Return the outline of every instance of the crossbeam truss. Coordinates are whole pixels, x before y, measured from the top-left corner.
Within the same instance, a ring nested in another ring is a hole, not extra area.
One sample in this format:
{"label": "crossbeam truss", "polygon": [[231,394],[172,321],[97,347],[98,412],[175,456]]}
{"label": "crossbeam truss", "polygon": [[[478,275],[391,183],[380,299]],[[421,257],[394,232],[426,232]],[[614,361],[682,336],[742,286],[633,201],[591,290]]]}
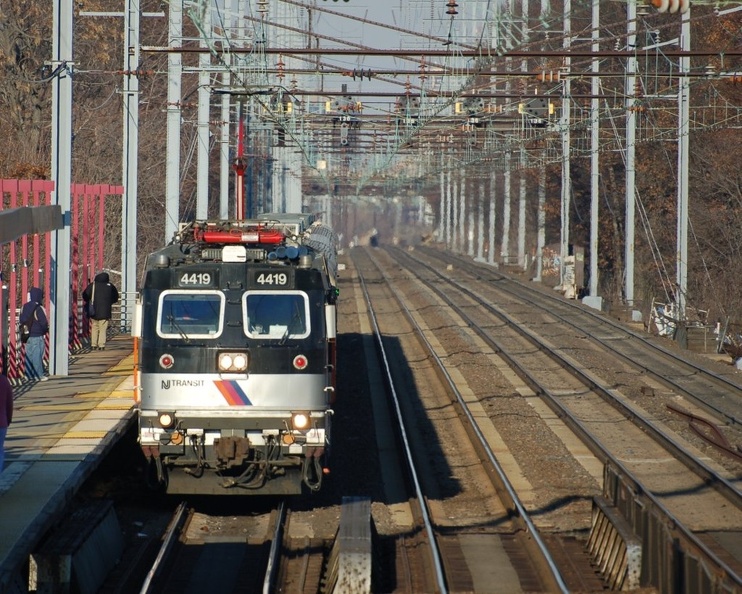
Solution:
{"label": "crossbeam truss", "polygon": [[[698,48],[694,53],[681,51],[678,37],[681,17],[642,10],[636,17],[636,45],[629,48],[620,5],[602,24],[598,49],[590,46],[590,26],[572,35],[569,51],[564,50],[563,16],[550,1],[532,9],[527,1],[502,3],[478,1],[463,2],[455,16],[446,13],[446,3],[411,2],[391,16],[397,21],[424,24],[407,28],[352,14],[345,5],[330,9],[326,2],[287,0],[256,2],[234,0],[221,10],[213,0],[184,0],[184,9],[200,32],[211,55],[212,91],[246,97],[252,113],[286,135],[311,169],[321,160],[327,168],[315,171],[319,177],[338,168],[355,181],[358,192],[392,164],[405,180],[423,177],[433,180],[442,163],[436,158],[442,149],[451,157],[441,166],[452,169],[483,162],[500,171],[514,166],[498,157],[526,142],[525,156],[515,167],[533,168],[560,162],[560,122],[555,119],[564,100],[571,100],[570,132],[572,158],[590,155],[591,95],[587,86],[592,77],[599,77],[600,151],[616,151],[625,141],[614,123],[625,118],[629,99],[638,114],[636,143],[663,141],[677,137],[677,129],[665,115],[676,110],[679,87],[685,77],[699,93],[691,93],[691,130],[739,126],[742,122],[742,107],[728,99],[730,85],[742,82],[739,48]],[[711,20],[738,19],[715,5],[693,3],[692,24],[711,26]],[[591,2],[573,2],[569,19],[590,22]],[[636,84],[629,95],[623,85],[628,59],[637,61]],[[205,51],[183,38],[177,47],[144,47],[144,51]],[[391,39],[398,47],[369,47],[356,39]],[[231,75],[230,89],[220,88],[217,73],[226,69]],[[696,66],[681,74],[677,60],[688,55]],[[600,59],[600,71],[592,71],[593,59]],[[350,167],[343,167],[344,155],[352,155]],[[567,80],[572,84],[569,96],[564,93]],[[340,25],[322,26],[331,18]],[[431,165],[421,171],[420,160]]]}

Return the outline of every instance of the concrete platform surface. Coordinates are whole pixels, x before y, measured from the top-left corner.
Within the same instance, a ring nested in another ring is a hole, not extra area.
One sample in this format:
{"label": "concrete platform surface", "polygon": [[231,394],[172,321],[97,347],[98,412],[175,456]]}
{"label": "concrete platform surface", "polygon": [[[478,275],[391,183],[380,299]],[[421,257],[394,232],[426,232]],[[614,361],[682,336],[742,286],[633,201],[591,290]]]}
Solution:
{"label": "concrete platform surface", "polygon": [[5,467],[0,476],[0,592],[14,592],[19,579],[19,573],[42,538],[63,516],[68,503],[135,419],[133,343],[131,337],[121,336],[108,341],[105,351],[89,351],[74,357],[66,377],[52,377],[47,381],[14,387],[14,416],[5,443]]}

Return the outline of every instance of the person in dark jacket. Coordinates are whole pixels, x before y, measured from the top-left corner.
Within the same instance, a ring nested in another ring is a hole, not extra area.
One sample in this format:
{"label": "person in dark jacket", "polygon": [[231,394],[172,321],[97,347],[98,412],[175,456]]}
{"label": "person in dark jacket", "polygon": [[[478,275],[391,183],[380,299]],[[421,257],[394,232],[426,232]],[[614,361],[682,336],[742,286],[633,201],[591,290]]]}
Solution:
{"label": "person in dark jacket", "polygon": [[4,466],[4,457],[5,455],[4,444],[8,428],[12,421],[13,413],[13,391],[10,383],[5,375],[0,375],[0,473],[2,473]]}
{"label": "person in dark jacket", "polygon": [[47,381],[48,377],[44,376],[43,359],[46,347],[45,337],[49,329],[49,322],[44,308],[42,304],[44,294],[40,288],[34,287],[29,290],[29,300],[23,305],[19,319],[19,323],[28,325],[30,331],[29,338],[25,346],[27,374],[41,381]]}
{"label": "person in dark jacket", "polygon": [[108,325],[112,315],[112,305],[120,300],[117,288],[110,281],[108,273],[100,272],[95,277],[94,282],[89,284],[82,294],[85,305],[85,312],[89,311],[88,305],[92,303],[94,310],[89,316],[91,320],[91,346],[93,350],[104,350],[107,336]]}

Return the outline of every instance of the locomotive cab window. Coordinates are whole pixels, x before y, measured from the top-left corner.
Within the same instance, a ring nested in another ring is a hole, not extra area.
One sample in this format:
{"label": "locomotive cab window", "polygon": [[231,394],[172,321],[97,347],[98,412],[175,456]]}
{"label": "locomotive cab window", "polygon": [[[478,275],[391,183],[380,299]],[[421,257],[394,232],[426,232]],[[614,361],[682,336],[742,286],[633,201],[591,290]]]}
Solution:
{"label": "locomotive cab window", "polygon": [[163,291],[159,299],[157,334],[164,338],[216,338],[221,334],[224,305],[225,301],[223,293],[216,291],[199,291],[173,290]]}
{"label": "locomotive cab window", "polygon": [[281,340],[306,338],[310,333],[308,296],[304,293],[296,291],[250,291],[245,294],[244,299],[245,331],[248,337],[252,338]]}

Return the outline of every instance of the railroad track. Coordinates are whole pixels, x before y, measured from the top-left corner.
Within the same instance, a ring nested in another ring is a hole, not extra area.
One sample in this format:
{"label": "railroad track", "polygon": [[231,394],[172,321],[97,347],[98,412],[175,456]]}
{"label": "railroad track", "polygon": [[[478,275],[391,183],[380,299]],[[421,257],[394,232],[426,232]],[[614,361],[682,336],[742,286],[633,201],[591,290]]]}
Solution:
{"label": "railroad track", "polygon": [[[552,315],[553,305],[547,308],[526,296],[510,294],[507,312],[503,310],[500,283],[469,276],[462,278],[457,267],[451,270],[446,266],[431,266],[399,250],[392,250],[397,265],[405,266],[397,275],[408,279],[419,275],[422,279],[414,282],[418,289],[406,289],[410,296],[423,286],[452,309],[500,358],[505,358],[534,395],[538,394],[583,440],[607,467],[603,490],[609,505],[624,501],[623,515],[635,518],[639,506],[651,519],[651,523],[668,538],[682,540],[687,562],[700,563],[702,572],[712,573],[720,582],[739,586],[739,552],[734,535],[740,533],[740,499],[734,476],[704,461],[704,456],[690,448],[663,426],[648,419],[647,414],[594,373],[574,372],[585,365],[585,346],[578,347],[583,356],[580,363],[563,353],[570,348],[556,343],[554,337],[566,336],[577,327],[584,333],[578,320],[571,322],[573,329],[566,329],[561,310],[556,318]],[[616,357],[604,362],[611,350],[600,353],[601,368],[618,365]],[[649,582],[666,580],[666,574],[645,577]],[[648,555],[662,556],[662,545],[655,551],[646,551]],[[672,572],[676,567],[651,570]],[[540,335],[549,332],[551,341]],[[477,270],[478,277],[487,276]]]}
{"label": "railroad track", "polygon": [[[367,257],[359,253],[354,265],[360,275],[379,350],[400,429],[401,450],[407,453],[410,479],[417,509],[411,533],[414,537],[411,543],[398,542],[395,565],[400,573],[394,591],[405,592],[590,591],[603,588],[586,556],[570,537],[554,549],[561,557],[571,583],[565,582],[554,556],[541,537],[526,509],[520,501],[475,418],[481,414],[481,407],[458,389],[412,311],[407,308],[395,284]],[[425,448],[436,441],[456,444],[455,451],[447,450],[439,459],[435,447]],[[584,558],[584,564],[563,562],[565,558],[577,559]],[[423,574],[413,572],[415,567],[428,567]],[[418,558],[423,549],[428,553],[422,558]],[[418,561],[409,557],[414,550]],[[454,473],[454,484],[447,472]]]}
{"label": "railroad track", "polygon": [[281,501],[269,512],[228,517],[198,511],[184,501],[177,507],[161,539],[161,547],[142,584],[140,594],[192,591],[198,590],[225,593],[261,593],[307,594],[321,592],[371,592],[372,538],[370,500],[363,498],[344,498],[336,537],[331,539],[312,538],[292,528],[292,511],[287,501]]}
{"label": "railroad track", "polygon": [[[583,334],[591,341],[620,357],[638,373],[650,376],[678,394],[691,401],[725,424],[742,428],[742,410],[738,396],[742,390],[742,384],[737,377],[709,372],[708,368],[691,360],[683,352],[674,351],[657,341],[573,300],[566,300],[551,293],[535,290],[532,285],[500,273],[490,267],[482,266],[447,253],[429,248],[414,251],[415,255],[407,253],[407,257],[413,257],[416,263],[433,271],[441,271],[441,265],[454,267],[456,274],[462,271],[467,275],[457,283],[460,289],[467,291],[463,283],[470,287],[472,282],[478,287],[488,284],[499,296],[517,300],[522,303],[532,305],[540,311],[549,311],[549,316]],[[470,295],[478,298],[479,294],[471,290]],[[417,253],[424,254],[425,258],[415,257]]]}
{"label": "railroad track", "polygon": [[[276,537],[271,509],[249,512],[259,526],[248,544],[229,542],[233,532],[220,544],[219,530],[239,526],[244,510],[228,515],[198,511],[188,528],[193,536],[190,555],[224,557],[206,549],[230,551],[228,558],[241,557],[251,576],[237,579],[242,589],[218,588],[222,591],[331,592],[334,585],[352,579],[358,592],[565,591],[522,551],[538,533],[569,592],[610,590],[613,567],[606,567],[601,580],[594,565],[600,554],[591,549],[592,526],[614,514],[629,554],[639,549],[650,574],[642,576],[644,591],[685,591],[675,581],[680,571],[671,561],[684,560],[685,579],[699,584],[697,592],[738,591],[733,568],[738,559],[718,541],[726,534],[733,546],[736,533],[728,530],[698,531],[693,547],[686,549],[683,523],[668,529],[667,520],[654,518],[652,491],[627,473],[617,473],[598,448],[591,452],[568,426],[568,415],[546,406],[548,383],[559,375],[565,383],[552,390],[558,403],[580,403],[589,389],[564,370],[568,363],[535,359],[543,349],[510,332],[522,325],[541,328],[553,344],[561,334],[561,349],[583,358],[598,348],[546,312],[535,315],[523,299],[492,292],[485,300],[503,306],[514,319],[507,323],[487,309],[476,294],[502,285],[480,271],[473,277],[455,262],[452,269],[428,255],[420,262],[396,262],[383,250],[372,251],[385,273],[359,250],[353,250],[371,296],[360,298],[358,284],[346,279],[343,291],[344,325],[354,320],[351,332],[339,340],[370,355],[343,354],[343,375],[363,375],[346,367],[372,369],[371,358],[389,360],[423,495],[415,498],[403,487],[408,472],[397,468],[398,441],[386,441],[382,433],[395,423],[384,417],[383,381],[369,380],[373,411],[350,404],[346,387],[338,417],[355,428],[355,433],[342,439],[345,463],[339,467],[340,485],[361,484],[355,493],[373,492],[375,530],[370,530],[367,504],[355,502],[354,527],[335,529],[337,518],[347,513],[333,509],[341,494],[331,489],[304,509],[287,515],[284,534]],[[688,427],[688,419],[664,408],[665,385],[654,379],[654,395],[649,397],[633,386],[627,395],[633,404],[657,403],[666,416],[661,424]],[[477,427],[524,509],[500,499],[489,482],[497,473],[485,446],[470,445]],[[209,572],[223,577],[245,574],[234,565],[206,565],[202,571],[194,560],[180,565],[180,587]],[[581,421],[588,433],[629,422],[604,402]],[[371,332],[356,320],[367,318],[372,303],[386,355],[373,348],[356,348]],[[608,381],[613,392],[625,392],[630,371],[623,371]],[[362,542],[366,550],[343,553],[338,535],[350,535],[351,548]],[[650,548],[630,521],[638,520],[653,533]],[[644,449],[625,435],[627,461]],[[527,371],[514,371],[505,361],[508,352],[523,363]],[[376,457],[383,473],[372,490],[365,473],[375,473]],[[599,355],[605,368],[629,367],[603,355]],[[280,540],[277,557],[270,562],[269,548]],[[428,504],[428,512],[412,508],[409,501]],[[455,306],[441,307],[445,299],[436,289],[448,295]],[[721,558],[717,566],[707,561],[709,552]],[[535,528],[518,523],[528,514]],[[423,265],[446,271],[443,279]],[[473,297],[450,283],[450,279],[474,293]],[[727,468],[734,469],[736,461],[726,456]],[[529,375],[538,381],[531,388],[526,381]],[[616,507],[614,499],[624,500],[626,507]],[[705,464],[717,467],[718,461],[706,459]],[[523,311],[504,306],[512,301]],[[354,423],[360,413],[368,422]],[[515,318],[516,314],[525,316],[526,325]],[[735,484],[735,475],[729,471],[727,479]],[[680,441],[695,434],[689,429]],[[422,518],[429,514],[430,530]]]}

